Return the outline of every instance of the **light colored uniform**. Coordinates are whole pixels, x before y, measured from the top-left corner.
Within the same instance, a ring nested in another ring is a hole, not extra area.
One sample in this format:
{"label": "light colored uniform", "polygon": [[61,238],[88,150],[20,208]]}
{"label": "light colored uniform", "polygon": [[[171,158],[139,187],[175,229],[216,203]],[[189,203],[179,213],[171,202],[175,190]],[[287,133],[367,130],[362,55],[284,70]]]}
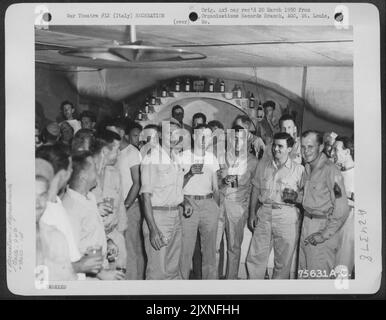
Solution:
{"label": "light colored uniform", "polygon": [[112,241],[118,247],[118,255],[115,262],[118,267],[126,267],[127,255],[124,234],[128,224],[127,219],[122,192],[120,175],[118,170],[112,166],[105,166],[103,175],[98,178],[96,187],[92,191],[97,203],[103,202],[106,197],[112,198],[114,202],[113,213],[102,218],[107,239]]}
{"label": "light colored uniform", "polygon": [[[216,157],[210,152],[206,152],[204,157],[195,156],[198,161],[203,161],[203,173],[193,175],[184,188],[184,194],[189,200],[193,208],[193,214],[189,217],[182,216],[182,228],[183,232],[182,245],[182,250],[181,271],[183,279],[189,279],[189,274],[197,238],[197,230],[200,234],[202,262],[202,279],[217,279],[216,248],[216,244],[219,214],[220,212],[219,207],[213,197],[213,188],[212,184],[213,174],[217,176],[217,172],[220,168]],[[184,171],[188,172],[192,163],[192,150],[187,150],[182,153],[182,160],[184,164]]]}
{"label": "light colored uniform", "polygon": [[63,198],[63,205],[69,217],[72,226],[79,250],[84,255],[90,247],[98,246],[102,247],[102,254],[105,259],[104,264],[104,268],[108,268],[106,257],[107,251],[107,241],[102,218],[99,213],[95,197],[90,191],[86,197],[75,191],[70,188],[68,188]]}
{"label": "light colored uniform", "polygon": [[345,171],[341,171],[343,178],[347,196],[350,209],[350,213],[346,221],[342,227],[339,232],[340,233],[339,237],[340,237],[337,255],[336,266],[341,265],[346,266],[349,274],[352,274],[354,268],[355,256],[354,226],[355,221],[354,218],[354,202],[352,199],[354,192],[354,168]]}
{"label": "light colored uniform", "polygon": [[290,188],[299,193],[302,186],[302,176],[305,168],[288,158],[284,165],[278,168],[273,160],[260,162],[257,167],[256,173],[252,181],[253,186],[259,191],[258,199],[261,204],[257,212],[258,221],[254,230],[249,250],[246,261],[249,278],[254,279],[264,279],[272,246],[274,251],[274,266],[272,279],[289,279],[291,266],[299,237],[299,210],[293,205],[284,203],[282,199],[282,193],[285,188]]}
{"label": "light colored uniform", "polygon": [[70,124],[74,131],[74,136],[81,128],[81,122],[79,120],[73,119],[71,120],[65,120],[66,122]]}
{"label": "light colored uniform", "polygon": [[[349,213],[349,208],[342,175],[335,165],[322,153],[317,160],[315,167],[311,173],[310,165],[306,165],[303,179],[304,185],[303,206],[305,210],[300,244],[299,257],[299,276],[305,278],[313,277],[320,278],[330,278],[332,270],[336,267],[336,253],[338,249],[339,241],[339,236],[337,233],[347,218]],[[315,232],[319,232],[328,240],[315,246],[308,244],[304,245],[304,239]]]}
{"label": "light colored uniform", "polygon": [[64,281],[77,280],[78,278],[73,269],[70,259],[68,244],[65,236],[54,226],[39,222],[39,232],[37,235],[40,242],[39,252],[37,253],[40,258],[38,264],[48,267],[48,281]]}
{"label": "light colored uniform", "polygon": [[224,172],[223,176],[232,175],[238,175],[238,187],[234,188],[230,185],[226,185],[222,190],[224,197],[222,208],[225,218],[225,225],[227,244],[227,268],[226,279],[237,279],[240,261],[241,249],[241,245],[243,240],[244,230],[248,216],[249,204],[252,183],[251,183],[252,179],[255,175],[258,162],[257,158],[250,154],[249,153],[247,159],[243,161],[238,158],[232,157],[229,152],[226,163],[226,169]]}
{"label": "light colored uniform", "polygon": [[[181,219],[178,207],[183,201],[183,183],[184,175],[180,163],[173,159],[173,161],[161,146],[156,146],[145,156],[141,164],[141,188],[140,193],[149,193],[151,196],[151,203],[153,207],[153,214],[155,222],[158,228],[167,240],[167,245],[158,250],[154,249],[149,238],[150,233],[146,220],[143,224],[145,247],[147,257],[146,276],[146,280],[164,280],[181,279],[179,266],[180,262],[182,242],[182,234]],[[162,161],[160,161],[160,155],[162,155]]]}
{"label": "light colored uniform", "polygon": [[[142,224],[143,220],[141,215],[140,206],[137,198],[130,208],[126,209],[127,223],[127,228],[125,234],[127,256],[126,279],[131,280],[141,280],[144,278],[145,266],[145,254],[143,246],[142,231]],[[123,200],[126,199],[133,184],[131,173],[131,168],[137,165],[139,166],[142,160],[140,151],[134,145],[129,145],[120,152],[116,166],[120,172]]]}

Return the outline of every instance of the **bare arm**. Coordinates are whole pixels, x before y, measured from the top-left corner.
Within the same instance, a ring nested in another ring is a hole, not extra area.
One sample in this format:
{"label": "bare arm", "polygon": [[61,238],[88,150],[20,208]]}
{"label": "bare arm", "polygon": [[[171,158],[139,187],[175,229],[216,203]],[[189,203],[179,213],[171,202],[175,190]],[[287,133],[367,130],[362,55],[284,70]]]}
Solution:
{"label": "bare arm", "polygon": [[136,165],[130,168],[133,184],[125,200],[125,206],[126,208],[130,208],[134,202],[138,195],[140,188],[141,185],[140,180],[140,165]]}

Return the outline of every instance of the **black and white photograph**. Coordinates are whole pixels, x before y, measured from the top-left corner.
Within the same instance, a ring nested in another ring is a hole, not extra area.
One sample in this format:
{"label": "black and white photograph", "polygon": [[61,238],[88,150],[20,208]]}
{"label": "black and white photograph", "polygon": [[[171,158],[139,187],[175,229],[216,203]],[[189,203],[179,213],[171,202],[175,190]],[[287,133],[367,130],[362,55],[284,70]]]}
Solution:
{"label": "black and white photograph", "polygon": [[[366,262],[380,272],[380,230],[372,234],[361,226],[377,229],[381,212],[367,212],[365,204],[370,200],[359,200],[366,195],[357,190],[367,190],[364,169],[358,176],[358,166],[374,166],[379,162],[375,153],[373,165],[368,162],[368,140],[358,140],[367,124],[379,111],[376,99],[367,105],[358,105],[356,88],[364,84],[377,86],[372,73],[367,79],[356,75],[355,68],[363,62],[353,63],[357,43],[356,27],[354,23],[337,27],[349,14],[345,10],[335,13],[335,23],[253,23],[205,25],[199,21],[220,14],[231,16],[232,7],[219,11],[197,10],[188,16],[173,19],[173,24],[156,22],[163,17],[159,10],[152,10],[154,23],[123,23],[119,21],[129,11],[112,9],[95,16],[84,13],[86,21],[117,17],[117,23],[71,23],[71,19],[82,19],[81,10],[66,10],[65,22],[56,22],[54,10],[45,11],[29,36],[33,42],[27,64],[32,67],[33,83],[19,79],[19,86],[32,86],[33,101],[29,101],[27,124],[29,129],[34,125],[35,139],[32,141],[32,130],[19,132],[16,125],[6,129],[26,146],[29,154],[20,153],[20,158],[29,158],[28,178],[19,166],[20,179],[28,179],[31,187],[22,191],[30,194],[23,204],[28,206],[28,265],[31,284],[27,286],[34,294],[73,287],[84,294],[114,293],[112,284],[132,294],[136,285],[152,295],[151,280],[161,280],[175,292],[197,292],[199,284],[228,292],[258,293],[257,284],[280,292],[279,285],[295,294],[297,286],[302,286],[303,293],[327,290],[331,293],[348,290],[365,278]],[[288,22],[288,14],[314,14],[314,19],[323,19],[305,8],[292,10],[292,3],[278,10],[279,5],[259,5],[257,12],[271,20],[282,14]],[[6,190],[15,198],[17,181],[14,174]],[[17,260],[9,275],[25,268],[24,263]],[[9,233],[22,242],[26,232]],[[257,11],[248,9],[243,14],[250,19]],[[367,236],[373,240],[372,250],[363,239]],[[375,290],[377,274],[367,290]],[[334,21],[334,6],[328,11]],[[15,112],[9,123],[17,123]],[[369,136],[379,129],[375,123]],[[351,22],[355,20],[354,10],[350,12]],[[21,217],[13,205],[13,215]]]}

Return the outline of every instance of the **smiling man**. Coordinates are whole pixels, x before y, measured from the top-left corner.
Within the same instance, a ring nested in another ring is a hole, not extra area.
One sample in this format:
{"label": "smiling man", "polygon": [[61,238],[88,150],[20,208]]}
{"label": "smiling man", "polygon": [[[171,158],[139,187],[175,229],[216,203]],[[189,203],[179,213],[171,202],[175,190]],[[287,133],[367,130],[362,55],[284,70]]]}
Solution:
{"label": "smiling man", "polygon": [[336,257],[339,244],[339,234],[338,232],[347,219],[349,212],[349,208],[344,184],[342,175],[335,165],[331,162],[323,152],[324,147],[322,134],[316,131],[309,131],[303,132],[301,142],[301,150],[303,159],[305,163],[305,170],[303,179],[304,183],[304,194],[303,198],[304,216],[300,245],[299,258],[299,278],[331,278],[333,269],[336,267]]}
{"label": "smiling man", "polygon": [[254,279],[264,279],[272,245],[274,252],[274,260],[273,279],[289,279],[291,266],[299,234],[299,211],[296,205],[302,184],[301,179],[305,168],[289,157],[295,140],[287,133],[282,132],[274,134],[272,148],[273,160],[262,161],[258,164],[256,172],[252,181],[253,187],[251,195],[248,224],[253,233],[250,248],[247,257],[247,266],[249,278]]}

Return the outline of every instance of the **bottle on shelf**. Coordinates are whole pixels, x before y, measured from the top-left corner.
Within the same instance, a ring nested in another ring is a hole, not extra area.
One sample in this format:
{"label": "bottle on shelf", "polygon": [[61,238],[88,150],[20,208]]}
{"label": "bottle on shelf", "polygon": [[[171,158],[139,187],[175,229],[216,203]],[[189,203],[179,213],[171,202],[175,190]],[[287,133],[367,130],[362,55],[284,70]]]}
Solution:
{"label": "bottle on shelf", "polygon": [[181,88],[180,87],[180,81],[178,78],[175,83],[175,92],[180,92]]}
{"label": "bottle on shelf", "polygon": [[145,113],[148,114],[149,112],[149,104],[148,100],[146,100],[145,105]]}
{"label": "bottle on shelf", "polygon": [[161,92],[161,96],[163,97],[167,97],[167,92],[166,87],[163,87]]}
{"label": "bottle on shelf", "polygon": [[150,100],[150,104],[153,105],[157,104],[156,103],[156,99],[155,95],[152,95]]}
{"label": "bottle on shelf", "polygon": [[208,91],[210,92],[214,92],[214,82],[211,78],[209,81]]}
{"label": "bottle on shelf", "polygon": [[137,118],[139,121],[142,121],[143,119],[142,111],[139,111]]}
{"label": "bottle on shelf", "polygon": [[237,86],[236,92],[236,96],[239,100],[240,99],[242,98],[242,94],[241,87],[239,86]]}
{"label": "bottle on shelf", "polygon": [[221,80],[220,85],[220,92],[223,93],[225,92],[225,84],[223,80]]}
{"label": "bottle on shelf", "polygon": [[185,92],[190,92],[190,81],[188,78],[185,83]]}
{"label": "bottle on shelf", "polygon": [[255,99],[253,93],[251,93],[249,100],[249,108],[254,108],[255,106]]}

